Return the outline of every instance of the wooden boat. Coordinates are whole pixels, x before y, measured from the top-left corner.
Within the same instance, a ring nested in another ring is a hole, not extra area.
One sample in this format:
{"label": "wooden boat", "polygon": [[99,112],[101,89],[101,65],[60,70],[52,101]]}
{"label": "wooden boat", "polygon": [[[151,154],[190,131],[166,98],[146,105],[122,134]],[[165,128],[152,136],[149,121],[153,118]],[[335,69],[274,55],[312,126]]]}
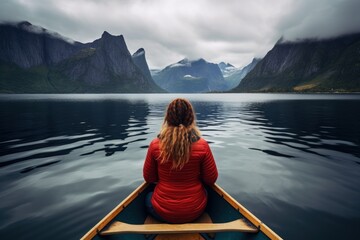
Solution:
{"label": "wooden boat", "polygon": [[129,239],[150,240],[154,239],[159,240],[169,239],[173,240],[180,239],[203,239],[207,240],[220,239],[250,239],[254,240],[275,239],[281,239],[280,237],[228,194],[216,184],[211,187],[207,187],[208,195],[208,204],[205,212],[199,219],[192,223],[180,224],[172,224],[160,223],[147,215],[145,208],[145,198],[146,194],[154,189],[154,184],[143,183],[88,232],[80,239],[86,240],[91,239]]}

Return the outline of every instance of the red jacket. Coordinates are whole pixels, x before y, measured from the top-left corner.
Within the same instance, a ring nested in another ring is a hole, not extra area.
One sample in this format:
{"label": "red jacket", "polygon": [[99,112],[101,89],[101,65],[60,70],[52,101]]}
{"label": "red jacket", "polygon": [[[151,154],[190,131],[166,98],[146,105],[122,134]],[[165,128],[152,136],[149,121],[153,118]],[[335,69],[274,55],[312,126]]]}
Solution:
{"label": "red jacket", "polygon": [[152,141],[149,147],[143,169],[143,175],[146,182],[157,182],[151,202],[156,212],[165,220],[171,223],[178,223],[191,222],[201,215],[205,209],[207,202],[207,196],[203,184],[211,185],[214,184],[218,176],[217,168],[211,151],[207,142],[202,138],[191,144],[191,155],[188,163],[180,170],[171,169],[173,162],[169,161],[160,165],[159,158],[160,153],[159,146],[159,138]]}

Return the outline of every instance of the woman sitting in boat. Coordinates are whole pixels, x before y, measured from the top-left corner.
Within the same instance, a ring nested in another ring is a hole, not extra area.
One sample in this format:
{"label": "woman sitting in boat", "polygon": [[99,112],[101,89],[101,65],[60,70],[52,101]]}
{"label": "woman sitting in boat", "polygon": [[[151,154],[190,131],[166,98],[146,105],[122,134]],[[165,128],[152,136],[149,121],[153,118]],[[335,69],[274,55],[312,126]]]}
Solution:
{"label": "woman sitting in boat", "polygon": [[149,213],[158,220],[170,223],[179,223],[192,222],[204,212],[207,202],[207,194],[203,184],[211,185],[214,184],[218,176],[217,168],[210,148],[207,142],[201,137],[195,122],[195,114],[191,103],[185,99],[179,98],[172,101],[169,105],[167,109],[161,131],[157,138],[150,143],[144,165],[143,174],[145,181],[150,182],[157,183],[153,192],[149,193],[146,200],[146,206]]}

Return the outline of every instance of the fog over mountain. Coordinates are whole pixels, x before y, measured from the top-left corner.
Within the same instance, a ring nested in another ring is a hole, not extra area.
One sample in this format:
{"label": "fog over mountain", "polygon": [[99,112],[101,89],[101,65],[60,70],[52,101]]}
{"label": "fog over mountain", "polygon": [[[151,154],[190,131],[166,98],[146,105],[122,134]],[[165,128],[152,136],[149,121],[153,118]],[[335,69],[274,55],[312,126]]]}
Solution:
{"label": "fog over mountain", "polygon": [[0,91],[8,93],[126,93],[166,92],[187,93],[222,92],[231,90],[235,92],[349,92],[360,91],[360,53],[359,48],[360,40],[359,33],[349,34],[323,39],[304,39],[291,41],[283,37],[279,39],[273,48],[269,50],[263,59],[254,58],[252,62],[243,68],[237,68],[231,64],[223,62],[217,64],[207,61],[203,58],[192,60],[186,58],[163,69],[150,72],[145,55],[145,50],[141,47],[131,56],[123,35],[114,36],[105,30],[99,39],[86,43],[77,42],[52,31],[25,21],[14,24],[0,24]]}
{"label": "fog over mountain", "polygon": [[180,5],[177,1],[161,0],[144,1],[140,0],[108,1],[89,0],[85,1],[62,0],[36,1],[11,0],[2,2],[0,10],[0,21],[21,21],[26,20],[34,24],[60,33],[72,39],[85,43],[98,38],[104,30],[115,35],[123,35],[127,41],[129,51],[133,53],[140,47],[146,49],[148,64],[151,69],[162,69],[171,64],[187,57],[192,59],[203,58],[210,62],[217,63],[222,61],[230,63],[237,67],[242,68],[251,62],[253,58],[264,57],[282,35],[287,40],[295,40],[299,38],[325,38],[337,36],[342,34],[360,31],[360,16],[357,11],[360,7],[360,0],[303,0],[241,1],[235,0],[221,1],[211,0],[203,1],[183,0]]}
{"label": "fog over mountain", "polygon": [[253,70],[249,72],[246,76],[233,91],[236,92],[360,92],[360,31],[359,33],[340,36],[329,39],[322,40],[312,39],[304,41],[300,41],[290,42],[281,40],[268,52],[264,58],[257,63]]}

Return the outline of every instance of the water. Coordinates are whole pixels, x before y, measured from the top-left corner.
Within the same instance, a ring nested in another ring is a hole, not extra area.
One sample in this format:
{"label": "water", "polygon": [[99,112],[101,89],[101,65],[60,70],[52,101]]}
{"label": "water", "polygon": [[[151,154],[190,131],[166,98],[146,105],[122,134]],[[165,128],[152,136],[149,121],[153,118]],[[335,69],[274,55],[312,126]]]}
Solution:
{"label": "water", "polygon": [[[331,239],[358,238],[360,221],[360,95],[234,94],[201,94],[197,95],[183,95],[192,101],[197,113],[198,125],[204,137],[209,141],[218,165],[219,175],[218,184],[285,239]],[[87,94],[83,95],[0,95],[0,229],[1,239],[78,239],[142,182],[142,166],[149,142],[158,134],[163,118],[164,111],[170,100],[181,95],[96,95]]]}

